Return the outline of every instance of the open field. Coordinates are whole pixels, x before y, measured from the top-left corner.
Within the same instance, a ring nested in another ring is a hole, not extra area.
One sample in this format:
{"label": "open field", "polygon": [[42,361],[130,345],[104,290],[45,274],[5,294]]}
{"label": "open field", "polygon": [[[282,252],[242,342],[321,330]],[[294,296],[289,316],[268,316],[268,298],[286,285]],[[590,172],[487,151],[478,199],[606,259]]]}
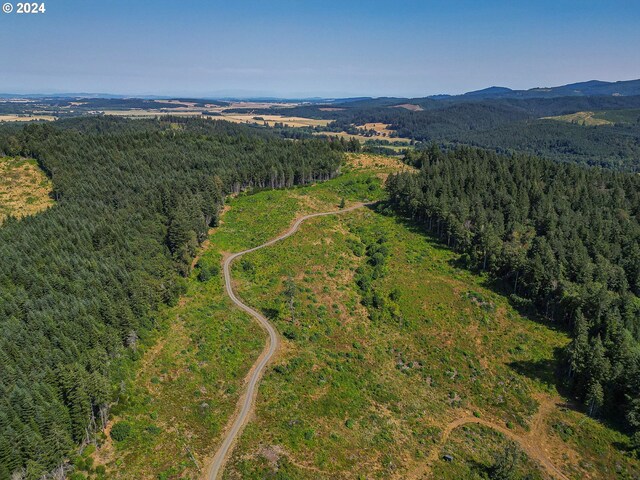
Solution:
{"label": "open field", "polygon": [[51,182],[40,169],[35,161],[30,159],[6,157],[0,157],[0,224],[8,214],[18,217],[34,214],[49,207],[54,203],[49,195],[52,187]]}
{"label": "open field", "polygon": [[31,115],[26,115],[0,114],[0,122],[19,122],[42,121],[52,121],[56,120],[56,117],[49,115],[41,115],[37,114]]}
{"label": "open field", "polygon": [[[327,120],[321,120],[299,117],[294,117],[278,115],[258,115],[250,114],[224,113],[224,109],[216,108],[207,109],[183,107],[177,107],[174,109],[163,109],[159,110],[149,109],[107,110],[102,111],[105,115],[119,116],[133,118],[152,118],[158,116],[177,116],[200,117],[208,118],[214,120],[224,120],[236,123],[249,123],[259,125],[267,125],[272,127],[277,123],[281,123],[289,127],[304,127],[325,126],[330,122]],[[215,116],[207,115],[203,112],[215,112],[220,114]]]}
{"label": "open field", "polygon": [[[364,144],[368,141],[375,140],[388,140],[389,142],[396,143],[404,145],[408,145],[412,141],[408,138],[396,137],[385,137],[381,135],[372,136],[368,136],[357,134],[351,134],[344,132],[314,132],[314,135],[327,136],[333,136],[341,138],[345,138],[347,140],[354,138]],[[389,145],[390,148],[393,145]]]}
{"label": "open field", "polygon": [[371,130],[375,131],[376,135],[383,136],[390,136],[395,132],[390,129],[390,125],[384,123],[376,122],[374,123],[366,123],[362,125],[358,125],[358,127],[367,130]]}
{"label": "open field", "polygon": [[581,125],[589,126],[606,125],[614,123],[603,118],[598,118],[594,112],[576,112],[576,113],[564,115],[549,117],[545,117],[542,119],[561,121],[569,123],[573,123]]}
{"label": "open field", "polygon": [[640,121],[640,109],[622,109],[620,110],[613,110],[590,112],[579,112],[572,114],[544,118],[547,119],[579,124],[579,125],[592,126],[603,125],[636,123]]}
{"label": "open field", "polygon": [[411,143],[411,139],[400,137],[392,137],[396,133],[391,129],[389,124],[378,122],[373,122],[355,126],[360,133],[358,134],[350,134],[345,131],[339,132],[314,132],[315,135],[320,135],[333,136],[346,139],[350,139],[354,138],[363,144],[374,141],[381,140],[387,141],[391,143],[390,145],[383,145],[384,147],[396,150],[400,150],[404,149]]}
{"label": "open field", "polygon": [[105,115],[126,117],[129,118],[151,118],[159,116],[177,116],[198,117],[202,116],[201,111],[188,109],[174,108],[176,109],[164,109],[160,110],[150,109],[139,109],[117,110],[105,110],[98,112]]}
{"label": "open field", "polygon": [[247,101],[235,101],[226,106],[221,108],[226,109],[230,109],[243,108],[248,109],[279,108],[290,108],[301,105],[300,103],[292,102],[269,102]]}
{"label": "open field", "polygon": [[[236,291],[246,304],[259,308],[282,333],[282,346],[259,387],[255,418],[248,424],[225,470],[224,478],[285,478],[292,479],[343,478],[479,478],[508,440],[501,429],[524,442],[534,432],[540,454],[569,478],[612,478],[614,470],[638,475],[640,466],[621,452],[628,439],[575,411],[556,391],[553,372],[556,352],[569,340],[563,332],[519,315],[503,297],[486,287],[484,279],[456,267],[457,255],[429,239],[418,229],[403,220],[366,209],[341,216],[312,219],[293,236],[276,245],[247,255],[233,266]],[[109,442],[94,454],[97,462],[106,465],[110,478],[200,478],[240,393],[242,380],[263,346],[265,334],[224,298],[218,266],[223,254],[250,248],[276,236],[302,214],[334,209],[343,197],[347,206],[359,201],[384,199],[381,180],[404,166],[386,157],[351,155],[343,175],[326,183],[293,189],[242,194],[228,202],[222,225],[214,231],[189,284],[188,294],[179,304],[163,313],[157,337],[147,340],[138,375],[129,381],[129,395],[114,411],[114,422],[127,422],[133,429],[130,439]],[[549,472],[525,454],[519,468],[537,478],[547,478]],[[455,422],[464,417],[488,423],[497,428]],[[213,267],[211,279],[198,281],[199,272]],[[285,294],[285,282],[293,284],[291,297]],[[445,453],[454,455],[453,463],[440,459]]]}
{"label": "open field", "polygon": [[222,112],[222,117],[212,117],[239,123],[253,123],[261,125],[266,124],[269,126],[273,127],[275,123],[281,123],[289,127],[304,127],[325,126],[331,121],[299,117],[293,117],[278,115],[267,115],[261,114],[257,115],[251,114],[246,114],[226,113]]}
{"label": "open field", "polygon": [[403,104],[397,105],[392,106],[392,108],[403,108],[410,111],[423,111],[424,109],[419,105],[418,105],[407,103]]}

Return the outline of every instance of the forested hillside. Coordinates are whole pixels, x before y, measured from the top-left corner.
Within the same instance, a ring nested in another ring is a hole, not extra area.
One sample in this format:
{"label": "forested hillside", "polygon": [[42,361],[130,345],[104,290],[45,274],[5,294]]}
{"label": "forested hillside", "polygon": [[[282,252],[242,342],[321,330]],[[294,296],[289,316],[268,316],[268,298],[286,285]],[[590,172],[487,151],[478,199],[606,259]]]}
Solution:
{"label": "forested hillside", "polygon": [[126,121],[114,118],[76,119],[47,125],[30,125],[21,130],[0,131],[0,154],[35,158],[52,179],[56,205],[41,214],[20,221],[8,220],[0,229],[0,415],[0,480],[24,469],[25,478],[36,478],[58,466],[62,459],[104,422],[110,404],[118,398],[122,374],[136,355],[136,344],[154,324],[154,312],[163,304],[172,304],[177,300],[199,243],[204,240],[209,226],[215,225],[225,194],[248,185],[260,187],[282,187],[330,178],[337,172],[343,156],[324,141],[287,141],[224,122],[178,119]]}
{"label": "forested hillside", "polygon": [[393,207],[419,222],[453,248],[464,253],[468,266],[488,272],[511,292],[513,301],[525,307],[530,306],[553,321],[560,322],[574,332],[574,340],[564,353],[566,369],[560,374],[591,415],[607,415],[629,431],[640,431],[640,257],[640,176],[631,174],[622,174],[583,168],[522,156],[502,156],[481,149],[461,148],[444,153],[434,147],[427,151],[406,158],[420,169],[420,173],[401,173],[390,177],[387,184]]}
{"label": "forested hillside", "polygon": [[[306,105],[286,109],[287,115],[293,115],[334,120],[322,130],[358,134],[357,126],[378,122],[387,124],[397,137],[407,138],[422,142],[435,142],[447,145],[461,144],[493,149],[500,152],[511,151],[532,154],[555,160],[626,171],[640,171],[640,125],[636,116],[627,122],[618,122],[614,125],[588,126],[573,125],[541,118],[578,112],[610,110],[622,112],[640,107],[640,96],[619,97],[613,96],[560,97],[554,98],[514,98],[480,99],[460,96],[442,99],[427,98],[409,99],[373,99],[333,104],[328,108],[318,105]],[[261,113],[274,113],[274,109],[255,111]]]}

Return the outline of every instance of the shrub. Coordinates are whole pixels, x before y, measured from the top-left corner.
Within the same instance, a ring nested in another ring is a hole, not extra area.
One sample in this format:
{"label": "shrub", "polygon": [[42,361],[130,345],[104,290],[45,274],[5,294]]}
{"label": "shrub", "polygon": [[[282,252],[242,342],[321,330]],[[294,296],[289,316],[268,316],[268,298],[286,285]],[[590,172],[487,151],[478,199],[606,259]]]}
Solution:
{"label": "shrub", "polygon": [[82,456],[86,458],[87,457],[91,456],[95,451],[96,449],[95,445],[88,445],[82,452]]}
{"label": "shrub", "polygon": [[118,441],[123,441],[131,435],[132,428],[130,424],[126,422],[117,422],[112,428],[110,434],[113,440]]}
{"label": "shrub", "polygon": [[220,269],[219,265],[201,261],[197,265],[199,269],[197,279],[201,282],[205,282],[216,276],[220,273]]}

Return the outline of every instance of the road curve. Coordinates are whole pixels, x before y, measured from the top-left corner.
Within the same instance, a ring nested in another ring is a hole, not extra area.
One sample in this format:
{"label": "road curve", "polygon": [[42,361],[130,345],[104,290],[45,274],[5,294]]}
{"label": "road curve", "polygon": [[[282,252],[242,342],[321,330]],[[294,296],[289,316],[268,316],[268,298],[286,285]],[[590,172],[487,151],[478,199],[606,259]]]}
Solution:
{"label": "road curve", "polygon": [[[470,416],[466,416],[453,421],[445,428],[440,442],[440,446],[444,445],[450,434],[457,428],[469,424],[477,424],[485,426],[501,433],[507,438],[517,443],[522,450],[532,459],[537,462],[553,477],[562,480],[569,480],[550,460],[541,449],[539,445],[539,440],[534,435],[530,435],[535,438],[526,438],[517,434],[505,427],[490,421]],[[432,461],[436,459],[440,449],[436,449],[430,459]]]}
{"label": "road curve", "polygon": [[225,289],[233,303],[256,319],[261,326],[268,332],[269,336],[268,342],[260,356],[249,372],[245,380],[246,388],[244,393],[239,400],[236,416],[234,420],[208,469],[206,480],[217,480],[223,469],[232,446],[244,427],[253,408],[256,394],[256,388],[260,380],[265,367],[273,356],[279,346],[279,339],[276,329],[262,314],[244,303],[237,297],[232,288],[231,267],[233,261],[245,254],[267,247],[287,238],[295,233],[303,222],[312,218],[349,212],[369,204],[361,204],[335,211],[317,213],[304,216],[295,221],[291,228],[281,235],[261,245],[228,256],[225,260],[223,266]]}

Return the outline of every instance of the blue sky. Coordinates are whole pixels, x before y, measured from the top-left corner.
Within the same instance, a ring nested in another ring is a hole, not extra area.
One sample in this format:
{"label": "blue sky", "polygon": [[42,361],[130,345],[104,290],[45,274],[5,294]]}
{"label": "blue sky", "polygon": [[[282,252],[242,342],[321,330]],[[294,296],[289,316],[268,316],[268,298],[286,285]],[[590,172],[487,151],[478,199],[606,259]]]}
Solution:
{"label": "blue sky", "polygon": [[593,79],[614,80],[640,78],[640,1],[528,0],[317,1],[305,0],[45,0],[47,13],[36,15],[0,14],[0,92],[32,93],[81,92],[175,95],[268,95],[288,97],[311,96],[422,96],[439,93],[456,93],[497,85],[519,88],[556,85]]}

